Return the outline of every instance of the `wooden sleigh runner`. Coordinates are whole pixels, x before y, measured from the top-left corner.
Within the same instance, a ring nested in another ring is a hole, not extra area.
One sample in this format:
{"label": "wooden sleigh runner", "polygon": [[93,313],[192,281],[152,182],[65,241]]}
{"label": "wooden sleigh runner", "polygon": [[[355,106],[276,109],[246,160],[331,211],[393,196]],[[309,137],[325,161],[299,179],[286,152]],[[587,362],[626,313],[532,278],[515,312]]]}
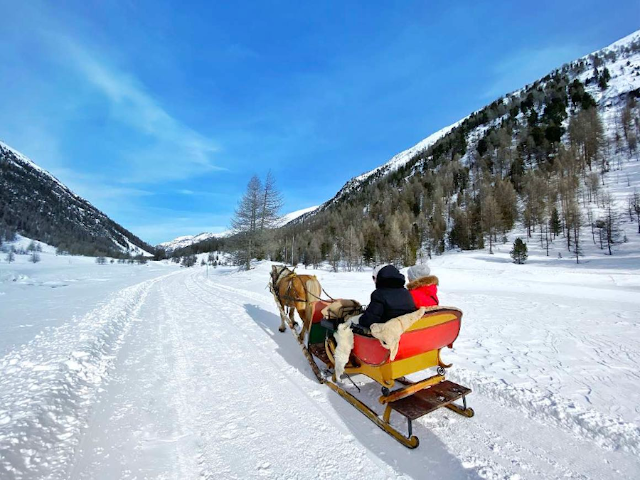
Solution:
{"label": "wooden sleigh runner", "polygon": [[[312,316],[307,342],[296,333],[294,324],[290,321],[276,295],[274,288],[270,286],[283,319],[291,328],[319,382],[324,383],[346,400],[384,431],[408,448],[417,448],[420,440],[413,434],[412,421],[443,407],[463,416],[472,417],[475,411],[467,406],[466,396],[471,393],[470,389],[445,379],[446,369],[452,366],[443,363],[440,356],[441,349],[445,347],[451,348],[460,331],[462,312],[458,309],[450,307],[429,307],[423,317],[417,321],[402,334],[395,359],[390,361],[390,351],[382,346],[379,340],[370,335],[363,329],[354,328],[354,346],[349,360],[343,372],[349,377],[359,374],[369,377],[381,386],[381,395],[378,400],[384,407],[384,413],[380,415],[358,398],[340,386],[336,380],[334,370],[334,356],[336,344],[333,334],[340,319],[324,318],[321,311],[329,302],[317,300],[308,311]],[[390,424],[392,412],[405,416],[407,423],[407,436]],[[405,377],[430,368],[436,368],[436,374],[418,381],[411,381]],[[327,366],[322,371],[315,359]]]}

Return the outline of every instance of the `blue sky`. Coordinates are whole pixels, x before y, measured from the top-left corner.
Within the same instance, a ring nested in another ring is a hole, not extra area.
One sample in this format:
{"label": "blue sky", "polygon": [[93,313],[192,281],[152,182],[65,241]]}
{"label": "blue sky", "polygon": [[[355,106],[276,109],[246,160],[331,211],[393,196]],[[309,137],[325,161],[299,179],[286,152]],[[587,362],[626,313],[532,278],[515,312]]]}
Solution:
{"label": "blue sky", "polygon": [[330,198],[348,179],[377,166],[437,130],[452,123],[503,94],[520,87],[561,64],[605,46],[640,27],[640,2],[617,1],[614,8],[599,2],[426,2],[302,2],[298,1],[236,2],[98,1],[20,2],[0,0],[3,22],[0,58],[0,139],[33,159],[121,224],[152,244],[182,235],[224,230],[251,175],[272,170],[285,197],[287,212],[318,204]]}

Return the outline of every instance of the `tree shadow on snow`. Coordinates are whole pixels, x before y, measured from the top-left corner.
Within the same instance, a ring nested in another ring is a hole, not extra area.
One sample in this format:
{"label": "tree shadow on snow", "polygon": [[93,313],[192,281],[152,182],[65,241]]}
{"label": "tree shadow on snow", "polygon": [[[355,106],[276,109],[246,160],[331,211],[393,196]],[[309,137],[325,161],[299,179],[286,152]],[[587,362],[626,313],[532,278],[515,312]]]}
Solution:
{"label": "tree shadow on snow", "polygon": [[[475,470],[465,469],[462,465],[460,459],[448,451],[440,439],[427,427],[416,421],[413,425],[413,431],[420,439],[420,446],[414,450],[407,449],[381,430],[338,395],[327,388],[327,397],[332,408],[358,442],[396,471],[417,478],[476,479],[480,478]],[[276,352],[289,364],[315,383],[317,381],[301,351],[296,341],[289,332],[279,333],[280,316],[252,304],[244,304],[245,310],[258,326],[264,330],[278,345]],[[381,407],[377,401],[380,389],[373,381],[360,386],[362,391],[354,394],[381,414]],[[406,432],[406,422],[396,414],[392,414],[392,424],[401,431]],[[354,387],[347,387],[351,391]]]}

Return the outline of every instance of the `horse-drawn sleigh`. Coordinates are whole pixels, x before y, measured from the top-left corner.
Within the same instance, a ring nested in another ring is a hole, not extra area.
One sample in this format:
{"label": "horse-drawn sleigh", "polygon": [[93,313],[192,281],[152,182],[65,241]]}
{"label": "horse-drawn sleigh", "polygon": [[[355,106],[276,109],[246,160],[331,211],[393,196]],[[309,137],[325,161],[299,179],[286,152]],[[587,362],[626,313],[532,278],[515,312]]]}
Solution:
{"label": "horse-drawn sleigh", "polygon": [[[335,373],[337,343],[334,334],[347,315],[357,313],[358,305],[343,309],[342,314],[332,315],[330,305],[334,301],[321,299],[322,288],[315,276],[296,274],[293,270],[281,265],[273,265],[269,286],[280,312],[281,320],[280,331],[284,331],[287,323],[293,333],[319,382],[324,383],[340,395],[382,429],[408,448],[417,448],[419,441],[412,431],[412,421],[437,409],[444,407],[466,417],[473,417],[474,411],[466,405],[466,397],[472,390],[445,379],[445,370],[451,366],[442,362],[439,351],[446,346],[451,348],[460,331],[462,312],[456,308],[446,307],[431,307],[401,335],[394,358],[389,350],[382,345],[381,341],[371,335],[368,329],[353,327],[353,349],[343,372],[349,377],[359,374],[369,377],[381,386],[381,395],[377,401],[385,407],[382,416],[339,385]],[[404,435],[389,423],[393,410],[407,419],[408,435]],[[409,380],[407,376],[430,368],[436,368],[435,374],[418,381]],[[294,316],[296,310],[303,323],[300,333],[296,332]],[[322,371],[315,359],[320,360],[324,365]],[[462,400],[462,405],[455,404],[456,400]]]}

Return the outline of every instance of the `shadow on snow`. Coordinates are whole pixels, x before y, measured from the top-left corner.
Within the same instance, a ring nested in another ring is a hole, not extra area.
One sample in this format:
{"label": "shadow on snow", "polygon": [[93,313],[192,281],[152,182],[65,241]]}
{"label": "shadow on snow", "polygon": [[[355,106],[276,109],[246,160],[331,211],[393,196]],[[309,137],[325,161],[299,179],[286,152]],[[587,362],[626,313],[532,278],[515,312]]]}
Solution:
{"label": "shadow on snow", "polygon": [[[413,432],[420,438],[420,446],[415,450],[410,450],[398,443],[372,423],[345,401],[336,394],[327,390],[327,397],[332,408],[357,440],[377,457],[395,470],[415,478],[435,477],[458,479],[473,479],[480,478],[476,471],[464,468],[459,458],[449,452],[444,444],[429,428],[418,421],[414,422]],[[299,348],[296,341],[289,332],[279,333],[280,318],[278,315],[252,304],[244,304],[245,310],[258,326],[264,330],[278,345],[276,352],[290,365],[315,383],[317,381]],[[368,382],[359,386],[363,392],[355,394],[362,400],[380,413],[377,403],[380,388],[373,382]],[[392,424],[401,431],[406,431],[406,422],[396,414],[392,414]],[[347,390],[356,390],[352,386]]]}

